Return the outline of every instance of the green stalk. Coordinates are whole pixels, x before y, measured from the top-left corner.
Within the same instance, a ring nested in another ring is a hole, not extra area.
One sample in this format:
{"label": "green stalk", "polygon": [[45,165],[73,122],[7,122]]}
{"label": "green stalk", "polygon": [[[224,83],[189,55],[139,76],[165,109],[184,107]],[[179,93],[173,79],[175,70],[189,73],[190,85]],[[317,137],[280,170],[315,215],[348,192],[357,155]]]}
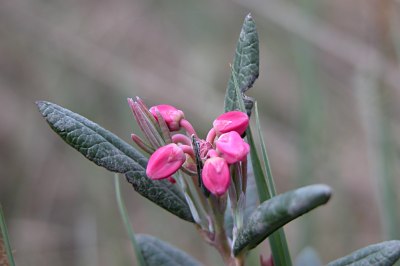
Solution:
{"label": "green stalk", "polygon": [[[300,138],[298,151],[300,155],[299,158],[299,185],[302,186],[313,183],[314,177],[314,168],[316,164],[314,153],[319,146],[321,138],[320,128],[323,128],[323,107],[318,78],[316,63],[314,56],[314,51],[310,44],[296,36],[293,36],[292,48],[294,56],[296,69],[299,77],[301,93],[300,102],[300,129]],[[301,225],[302,229],[300,245],[302,247],[312,245],[314,235],[315,219],[310,215],[303,217]],[[311,17],[315,14],[316,0],[301,0],[300,5],[306,14]]]}
{"label": "green stalk", "polygon": [[382,115],[380,121],[380,150],[381,168],[383,179],[382,177],[381,199],[385,207],[384,210],[384,216],[386,217],[384,226],[387,239],[397,239],[400,237],[398,225],[397,197],[396,188],[395,176],[394,169],[394,162],[395,154],[393,142],[393,138],[391,134],[390,127],[387,115],[384,107],[381,103],[382,109]]}
{"label": "green stalk", "polygon": [[[262,166],[255,144],[250,126],[246,129],[246,134],[250,147],[250,155],[254,173],[259,199],[261,203],[273,197],[276,193],[272,173],[268,158],[264,141],[261,135],[260,125],[257,114],[256,121],[257,126],[261,143],[261,148],[264,155],[264,161]],[[290,254],[285,235],[283,228],[280,228],[268,238],[269,240],[273,258],[275,265],[290,266],[292,265]],[[234,70],[232,68],[232,74],[237,97],[241,111],[246,112],[241,93],[239,88]],[[267,175],[263,172],[263,166],[266,171]],[[258,113],[257,109],[255,113]]]}
{"label": "green stalk", "polygon": [[5,217],[2,208],[1,203],[0,206],[0,245],[2,245],[3,244],[5,248],[8,260],[9,265],[11,266],[15,266],[15,264],[13,256],[9,239],[8,232],[5,220]]}
{"label": "green stalk", "polygon": [[130,239],[136,256],[137,262],[139,266],[146,266],[146,263],[141,252],[140,246],[137,243],[134,232],[129,219],[126,208],[121,195],[120,188],[119,178],[118,174],[115,174],[114,177],[115,190],[116,194],[116,198],[120,214],[124,224],[124,226],[128,234]]}
{"label": "green stalk", "polygon": [[207,211],[206,212],[208,206],[199,188],[193,181],[193,177],[188,175],[183,174],[182,171],[178,171],[177,176],[177,180],[183,191],[187,202],[190,207],[192,214],[196,223],[200,225],[202,229],[207,231],[212,231],[212,225],[209,223]]}
{"label": "green stalk", "polygon": [[366,133],[368,150],[369,164],[372,180],[375,190],[376,198],[378,202],[382,227],[385,239],[395,239],[399,237],[397,203],[397,196],[393,170],[394,168],[394,159],[393,140],[391,135],[389,123],[387,115],[384,102],[388,100],[383,98],[379,93],[379,84],[376,76],[365,73],[363,70],[359,70],[356,77],[355,86],[359,103],[359,112],[362,117],[364,129]]}
{"label": "green stalk", "polygon": [[[264,161],[264,167],[266,168],[266,172],[269,173],[269,177],[267,179],[266,177],[262,169],[260,159],[257,153],[256,148],[250,127],[246,131],[248,141],[250,146],[250,154],[255,178],[257,186],[258,194],[260,202],[264,202],[274,196],[269,193],[276,190],[274,187],[269,188],[266,181],[268,179],[271,179],[273,185],[272,173],[267,157],[267,161]],[[279,265],[288,266],[292,265],[289,251],[285,235],[283,228],[280,228],[274,233],[269,237],[269,240],[274,261],[274,265]],[[265,145],[264,148],[264,151],[266,155]]]}
{"label": "green stalk", "polygon": [[258,137],[261,143],[261,150],[264,163],[264,170],[266,174],[267,180],[266,178],[268,189],[269,189],[269,193],[272,197],[276,195],[275,183],[274,182],[270,165],[266,149],[266,147],[264,139],[262,136],[261,128],[260,124],[258,108],[258,104],[259,103],[255,102],[254,107],[254,111],[255,115],[256,125],[258,133]]}

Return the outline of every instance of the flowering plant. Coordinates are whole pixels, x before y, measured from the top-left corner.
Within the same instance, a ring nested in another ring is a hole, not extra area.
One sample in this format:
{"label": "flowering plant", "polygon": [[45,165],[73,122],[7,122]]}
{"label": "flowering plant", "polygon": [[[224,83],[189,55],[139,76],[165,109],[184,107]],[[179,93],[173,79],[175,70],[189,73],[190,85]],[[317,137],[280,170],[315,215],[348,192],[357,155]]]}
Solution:
{"label": "flowering plant", "polygon": [[[331,195],[331,189],[325,185],[311,185],[276,195],[273,178],[260,128],[256,101],[244,94],[251,87],[258,76],[259,64],[258,37],[253,19],[249,14],[245,19],[238,43],[225,99],[225,112],[215,119],[211,128],[205,138],[199,136],[189,121],[185,119],[184,112],[172,106],[164,104],[148,108],[140,98],[127,100],[144,137],[132,133],[132,140],[149,158],[136,149],[105,129],[85,118],[53,103],[41,101],[37,103],[40,111],[52,129],[70,145],[96,164],[114,172],[124,174],[137,192],[178,217],[194,224],[200,235],[220,253],[226,265],[244,265],[248,254],[265,239],[269,240],[271,251],[269,257],[261,257],[260,265],[288,265],[292,264],[283,229],[284,225],[296,218],[327,202]],[[198,261],[176,248],[154,237],[142,235],[132,235],[139,265],[201,265]],[[400,241],[394,240],[369,246],[330,263],[331,266],[344,265],[392,265],[400,258]],[[300,265],[309,265],[319,260],[313,255]],[[253,131],[257,132],[261,157],[258,153]],[[250,117],[255,118],[255,127],[249,125]],[[124,218],[123,206],[120,202],[120,208]]]}

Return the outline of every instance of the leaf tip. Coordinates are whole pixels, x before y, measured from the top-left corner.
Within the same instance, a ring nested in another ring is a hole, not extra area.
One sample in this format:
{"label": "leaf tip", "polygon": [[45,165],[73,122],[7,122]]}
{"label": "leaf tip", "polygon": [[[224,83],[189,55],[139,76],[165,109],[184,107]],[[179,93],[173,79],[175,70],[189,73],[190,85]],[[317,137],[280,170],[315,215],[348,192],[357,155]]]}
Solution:
{"label": "leaf tip", "polygon": [[40,101],[35,101],[35,103],[37,106],[39,110],[39,112],[43,114],[43,111],[50,103],[46,101],[38,100]]}
{"label": "leaf tip", "polygon": [[248,13],[245,18],[244,23],[245,24],[249,22],[254,23],[255,23],[253,17],[251,13]]}
{"label": "leaf tip", "polygon": [[40,100],[39,101],[35,101],[35,103],[39,108],[47,102]]}
{"label": "leaf tip", "polygon": [[332,188],[327,185],[323,184],[318,184],[314,185],[315,189],[318,190],[320,194],[326,196],[324,197],[328,199],[326,200],[329,200],[332,194]]}

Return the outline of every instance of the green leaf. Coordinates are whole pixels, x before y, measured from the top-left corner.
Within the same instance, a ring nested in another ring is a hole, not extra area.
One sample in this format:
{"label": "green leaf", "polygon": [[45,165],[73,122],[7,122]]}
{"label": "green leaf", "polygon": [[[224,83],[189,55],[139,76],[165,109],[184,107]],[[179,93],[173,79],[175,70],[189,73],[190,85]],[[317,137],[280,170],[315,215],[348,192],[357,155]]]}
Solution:
{"label": "green leaf", "polygon": [[90,120],[53,103],[38,100],[37,104],[39,110],[50,126],[64,141],[78,151],[88,159],[98,165],[105,168],[110,171],[125,174],[127,179],[140,194],[170,212],[187,221],[194,222],[190,210],[182,193],[174,186],[167,181],[154,181],[148,178],[145,173],[147,162],[147,158],[133,147],[122,140],[112,133],[106,130]]}
{"label": "green leaf", "polygon": [[[255,22],[250,14],[248,14],[245,19],[240,34],[235,53],[233,68],[233,72],[229,80],[225,98],[225,111],[240,109],[237,100],[237,95],[235,89],[234,75],[235,76],[241,93],[243,93],[252,87],[259,74],[259,47],[258,34],[257,34]],[[248,114],[250,115],[252,104],[252,100],[243,94],[244,100]]]}
{"label": "green leaf", "polygon": [[[250,117],[251,113],[251,110],[255,102],[255,100],[245,95],[244,92],[251,87],[252,83],[247,88],[245,87],[240,88],[238,74],[240,71],[236,65],[231,68],[231,77],[228,86],[225,98],[225,111],[237,109],[247,113]],[[269,188],[266,181],[267,179],[263,171],[262,165],[255,146],[252,135],[251,129],[249,126],[246,132],[247,137],[250,147],[250,151],[251,163],[253,166],[257,188],[258,196],[261,203],[275,195],[275,190],[273,186],[273,182],[270,182],[271,188]],[[273,257],[275,264],[280,265],[290,266],[292,265],[285,234],[283,229],[279,229],[269,237],[269,240]],[[252,44],[257,43],[255,46],[257,52],[252,53],[254,65],[257,69],[254,66],[254,81],[258,75],[258,38],[256,31],[254,31],[256,37]],[[268,160],[264,162],[266,170],[268,174],[268,181],[273,180],[271,171]],[[255,23],[249,15],[245,20],[244,25],[250,26],[255,29]],[[243,36],[246,32],[246,27],[243,25]],[[238,46],[240,51],[241,42],[239,38]],[[236,56],[235,59],[239,60],[240,56]]]}
{"label": "green leaf", "polygon": [[395,264],[400,257],[400,240],[392,240],[368,246],[358,250],[345,257],[336,260],[329,263],[328,266],[346,266],[350,265],[377,266],[390,266]]}
{"label": "green leaf", "polygon": [[199,266],[202,264],[181,250],[167,243],[152,236],[147,235],[137,234],[136,239],[140,247],[145,261],[148,266],[154,266],[158,265],[167,266]]}
{"label": "green leaf", "polygon": [[246,250],[254,248],[261,242],[275,231],[287,223],[318,206],[326,203],[329,199],[331,195],[331,190],[328,186],[319,184],[303,187],[274,197],[269,200],[264,202],[253,212],[248,221],[248,222],[239,233],[234,245],[234,254],[236,255]]}

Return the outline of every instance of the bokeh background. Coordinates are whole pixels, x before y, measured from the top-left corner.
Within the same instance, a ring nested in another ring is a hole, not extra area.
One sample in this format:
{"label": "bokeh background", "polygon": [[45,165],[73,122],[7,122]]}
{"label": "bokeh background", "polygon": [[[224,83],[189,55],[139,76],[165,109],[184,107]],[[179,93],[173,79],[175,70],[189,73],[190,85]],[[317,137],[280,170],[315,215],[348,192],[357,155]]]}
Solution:
{"label": "bokeh background", "polygon": [[[134,265],[134,255],[117,210],[112,174],[86,160],[51,131],[33,104],[37,100],[49,100],[85,116],[130,142],[130,132],[138,131],[126,101],[126,97],[141,96],[149,106],[167,102],[182,109],[201,135],[206,134],[214,118],[223,111],[222,103],[237,39],[245,15],[251,12],[257,23],[261,50],[260,77],[249,94],[258,100],[262,126],[278,190],[282,192],[312,183],[325,183],[333,187],[334,195],[329,204],[285,226],[293,259],[306,246],[314,247],[325,263],[368,244],[400,237],[398,208],[400,139],[400,1],[382,0],[329,1],[301,0],[194,1],[88,0],[1,0],[0,7],[0,197],[9,228],[17,265]],[[179,220],[135,193],[129,184],[124,182],[123,193],[135,231],[154,235],[183,249],[207,265],[218,265],[222,262],[215,251],[202,242],[191,224]],[[258,250],[265,255],[270,254],[266,245]]]}

